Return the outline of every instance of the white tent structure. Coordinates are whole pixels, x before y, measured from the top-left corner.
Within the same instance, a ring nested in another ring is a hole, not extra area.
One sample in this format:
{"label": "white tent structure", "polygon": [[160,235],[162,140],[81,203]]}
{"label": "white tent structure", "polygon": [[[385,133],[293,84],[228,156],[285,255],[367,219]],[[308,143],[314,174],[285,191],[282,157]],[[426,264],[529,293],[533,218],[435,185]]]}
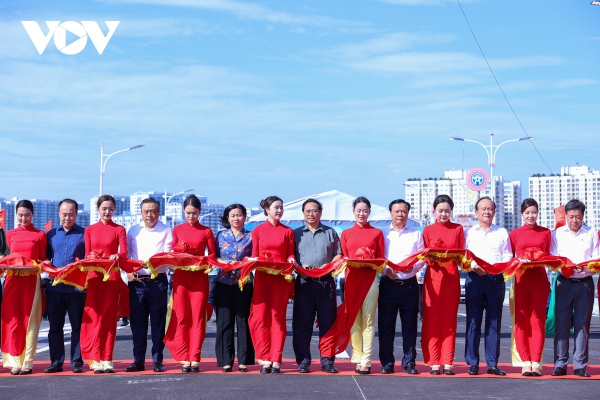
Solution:
{"label": "white tent structure", "polygon": [[[284,204],[284,214],[280,222],[294,228],[304,225],[304,216],[302,210],[302,205],[304,201],[310,198],[318,200],[323,206],[323,211],[321,219],[322,223],[337,229],[338,233],[352,226],[355,220],[353,213],[352,203],[356,197],[336,190],[326,192],[301,198]],[[369,221],[371,225],[381,228],[391,224],[390,214],[388,208],[373,204],[372,203]],[[249,218],[248,224],[250,229],[268,218],[263,213]],[[422,225],[417,221],[409,218],[406,225],[418,228]]]}

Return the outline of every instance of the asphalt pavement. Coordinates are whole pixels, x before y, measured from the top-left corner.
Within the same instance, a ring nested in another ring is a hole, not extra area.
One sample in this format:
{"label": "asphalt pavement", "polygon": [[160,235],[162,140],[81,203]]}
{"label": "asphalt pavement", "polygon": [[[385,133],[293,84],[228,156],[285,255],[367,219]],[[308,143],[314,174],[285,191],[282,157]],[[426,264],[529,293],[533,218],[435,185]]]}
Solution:
{"label": "asphalt pavement", "polygon": [[[35,364],[36,373],[30,376],[12,377],[5,370],[0,375],[0,399],[69,398],[76,396],[92,396],[96,399],[122,398],[135,399],[166,399],[170,398],[215,399],[242,397],[250,399],[325,399],[371,399],[404,397],[448,399],[471,398],[512,399],[517,398],[540,399],[556,398],[585,399],[600,399],[600,392],[597,380],[531,379],[435,377],[428,374],[428,368],[420,366],[421,377],[414,377],[398,372],[392,376],[377,375],[381,366],[378,361],[378,339],[375,340],[373,356],[373,375],[359,376],[350,374],[328,375],[314,374],[283,374],[279,375],[203,373],[193,375],[149,373],[141,375],[133,374],[77,375],[66,373],[49,375],[38,371],[50,364],[47,343],[48,323],[43,321]],[[132,357],[132,339],[130,327],[118,327],[114,359],[131,361]],[[456,366],[464,365],[465,305],[461,304],[457,315],[458,325],[455,361]],[[590,365],[600,366],[600,320],[596,314],[592,319],[590,347]],[[511,319],[506,305],[503,316],[500,363],[510,363],[510,337]],[[208,332],[202,351],[202,358],[215,358],[214,348],[216,325],[213,318],[207,325]],[[290,303],[287,316],[288,332],[283,359],[294,359],[291,337],[291,317],[292,307]],[[544,364],[553,363],[553,339],[550,335],[545,342]],[[318,370],[318,332],[314,330],[312,344],[314,362],[312,369]],[[401,360],[401,329],[398,321],[395,349],[396,360]],[[422,353],[418,344],[417,362],[422,362]],[[296,368],[295,364],[290,361],[283,367]],[[544,374],[549,375],[551,368],[544,367]],[[147,367],[151,368],[151,358],[148,354]],[[170,358],[170,354],[165,349],[165,359]],[[70,343],[70,336],[66,335],[65,341]],[[484,351],[482,338],[481,351],[482,356]],[[485,360],[480,365],[485,370]],[[147,348],[151,348],[150,336]],[[67,362],[64,369],[70,368]]]}

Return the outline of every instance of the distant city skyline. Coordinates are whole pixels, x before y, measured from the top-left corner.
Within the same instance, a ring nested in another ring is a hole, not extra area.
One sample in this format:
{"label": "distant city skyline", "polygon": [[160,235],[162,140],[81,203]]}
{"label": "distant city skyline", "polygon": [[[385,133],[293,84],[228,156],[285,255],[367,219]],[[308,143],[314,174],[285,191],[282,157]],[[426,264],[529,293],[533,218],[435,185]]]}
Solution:
{"label": "distant city skyline", "polygon": [[[527,142],[509,143],[498,151],[495,174],[524,182],[534,173],[558,173],[562,165],[595,165],[600,121],[599,81],[600,8],[587,1],[530,0],[464,1],[462,7],[520,123],[515,118],[495,82],[456,2],[444,0],[333,0],[329,1],[237,0],[185,1],[150,0],[34,1],[5,3],[0,21],[0,49],[2,69],[0,139],[0,187],[4,197],[51,199],[70,197],[84,202],[98,193],[101,142],[107,154],[141,144],[145,147],[113,156],[106,165],[104,192],[117,194],[168,188],[171,193],[192,188],[219,204],[240,203],[253,208],[267,195],[277,194],[286,201],[335,189],[382,204],[403,195],[401,183],[414,176],[435,177],[441,170],[487,168],[486,154],[477,144],[449,142],[447,137],[456,136],[485,142],[492,131],[497,142],[525,136],[521,122],[542,156]],[[22,24],[24,20],[35,21],[46,34],[45,21],[96,21],[105,35],[109,30],[103,21],[121,21],[101,56],[90,42],[78,55],[64,55],[51,43],[40,56]]]}

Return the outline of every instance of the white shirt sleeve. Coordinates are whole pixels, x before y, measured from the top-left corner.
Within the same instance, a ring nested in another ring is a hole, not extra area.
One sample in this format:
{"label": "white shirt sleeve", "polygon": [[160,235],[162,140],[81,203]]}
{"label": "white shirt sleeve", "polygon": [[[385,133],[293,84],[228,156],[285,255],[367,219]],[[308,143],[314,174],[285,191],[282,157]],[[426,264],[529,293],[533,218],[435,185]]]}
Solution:
{"label": "white shirt sleeve", "polygon": [[132,252],[133,246],[133,236],[134,226],[132,226],[127,233],[126,238],[128,254],[128,257],[131,258],[133,257],[133,250]]}
{"label": "white shirt sleeve", "polygon": [[167,228],[166,237],[164,244],[164,247],[163,252],[169,252],[172,250],[173,244],[173,237],[171,228]]}
{"label": "white shirt sleeve", "polygon": [[551,239],[550,254],[552,255],[559,256],[557,238],[558,230],[556,230],[552,232]]}

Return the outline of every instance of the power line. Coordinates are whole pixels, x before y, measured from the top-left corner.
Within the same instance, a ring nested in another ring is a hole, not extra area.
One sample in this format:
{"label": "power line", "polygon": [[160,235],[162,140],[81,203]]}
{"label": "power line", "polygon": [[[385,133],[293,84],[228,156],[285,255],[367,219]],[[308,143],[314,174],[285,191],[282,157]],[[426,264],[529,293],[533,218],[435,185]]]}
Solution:
{"label": "power line", "polygon": [[[527,137],[531,138],[527,132],[513,108],[500,84],[487,59],[479,43],[471,26],[459,0],[457,2],[478,47],[491,73],[509,107],[520,126]],[[543,162],[551,173],[553,172],[531,139],[529,141]]]}

